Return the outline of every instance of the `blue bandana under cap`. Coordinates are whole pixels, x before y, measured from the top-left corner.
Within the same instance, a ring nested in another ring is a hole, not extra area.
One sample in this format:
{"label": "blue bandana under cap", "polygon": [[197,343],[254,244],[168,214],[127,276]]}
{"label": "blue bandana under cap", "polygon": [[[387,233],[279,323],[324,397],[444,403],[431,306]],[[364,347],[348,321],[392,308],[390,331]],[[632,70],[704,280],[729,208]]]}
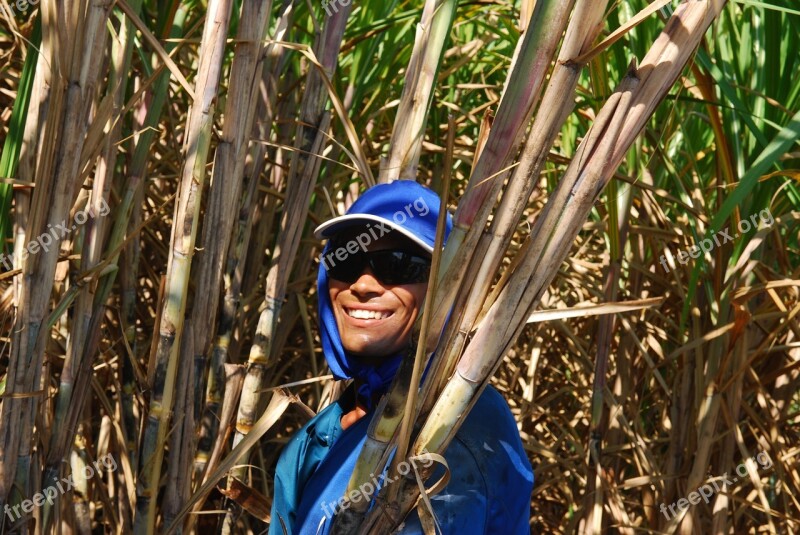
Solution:
{"label": "blue bandana under cap", "polygon": [[[413,181],[400,180],[387,184],[379,184],[365,191],[344,215],[330,220],[316,229],[315,234],[318,238],[331,238],[348,227],[370,224],[387,227],[400,233],[429,252],[433,252],[439,208],[441,200],[435,192]],[[370,407],[373,395],[385,393],[397,371],[404,356],[403,352],[387,358],[378,366],[361,364],[354,355],[348,353],[343,347],[329,295],[327,268],[320,262],[317,284],[319,294],[318,303],[322,346],[326,360],[335,378],[339,380],[355,378],[363,382],[358,391]],[[448,213],[445,229],[445,241],[452,228],[452,219]],[[323,256],[331,250],[330,240],[323,249]]]}

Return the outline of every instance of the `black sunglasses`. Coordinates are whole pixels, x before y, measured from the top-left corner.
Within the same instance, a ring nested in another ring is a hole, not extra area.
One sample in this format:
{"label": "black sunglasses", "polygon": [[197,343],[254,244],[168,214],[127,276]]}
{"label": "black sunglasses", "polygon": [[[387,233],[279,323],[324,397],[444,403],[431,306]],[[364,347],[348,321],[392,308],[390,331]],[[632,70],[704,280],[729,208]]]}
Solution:
{"label": "black sunglasses", "polygon": [[429,258],[413,253],[402,250],[381,250],[371,252],[352,254],[342,261],[331,262],[328,268],[328,276],[344,283],[354,283],[364,272],[365,268],[369,266],[376,279],[382,284],[389,285],[397,285],[428,282],[431,263]]}

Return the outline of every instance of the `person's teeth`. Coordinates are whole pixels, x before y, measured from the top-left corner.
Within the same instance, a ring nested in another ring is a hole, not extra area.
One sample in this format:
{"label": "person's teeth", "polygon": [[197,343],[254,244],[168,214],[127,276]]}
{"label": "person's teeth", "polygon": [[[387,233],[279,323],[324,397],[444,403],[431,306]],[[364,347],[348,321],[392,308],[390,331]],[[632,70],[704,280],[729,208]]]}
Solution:
{"label": "person's teeth", "polygon": [[390,312],[385,312],[375,311],[359,309],[348,309],[347,311],[348,315],[357,319],[384,319],[390,316]]}

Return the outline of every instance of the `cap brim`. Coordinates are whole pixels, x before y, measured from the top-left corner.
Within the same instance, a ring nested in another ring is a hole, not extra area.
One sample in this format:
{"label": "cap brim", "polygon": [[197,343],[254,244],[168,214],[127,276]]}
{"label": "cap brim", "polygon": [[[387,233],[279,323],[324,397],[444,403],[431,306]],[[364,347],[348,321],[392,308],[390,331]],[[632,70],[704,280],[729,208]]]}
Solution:
{"label": "cap brim", "polygon": [[326,239],[331,237],[344,229],[359,226],[365,226],[371,223],[379,223],[399,233],[432,255],[433,248],[409,230],[391,220],[369,214],[346,214],[332,219],[322,224],[315,229],[314,236],[318,239]]}

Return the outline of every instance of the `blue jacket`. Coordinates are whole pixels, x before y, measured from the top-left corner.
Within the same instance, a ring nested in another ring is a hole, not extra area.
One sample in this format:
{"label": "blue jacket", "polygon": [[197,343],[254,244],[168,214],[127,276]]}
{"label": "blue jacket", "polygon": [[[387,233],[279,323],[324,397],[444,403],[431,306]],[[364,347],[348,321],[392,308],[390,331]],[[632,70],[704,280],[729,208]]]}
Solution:
{"label": "blue jacket", "polygon": [[[487,534],[520,535],[530,533],[529,524],[530,500],[533,484],[533,472],[522,445],[515,422],[503,397],[493,387],[487,387],[444,454],[451,471],[451,480],[442,492],[431,498],[434,513],[445,535],[472,535]],[[372,411],[347,429],[342,431],[340,419],[352,401],[353,392],[350,388],[341,400],[325,408],[297,432],[282,451],[276,470],[270,535],[282,535],[281,517],[290,535],[327,534],[339,499],[343,496],[365,438]],[[412,512],[400,534],[423,534],[416,512]],[[439,479],[441,472],[438,468],[427,485]]]}

